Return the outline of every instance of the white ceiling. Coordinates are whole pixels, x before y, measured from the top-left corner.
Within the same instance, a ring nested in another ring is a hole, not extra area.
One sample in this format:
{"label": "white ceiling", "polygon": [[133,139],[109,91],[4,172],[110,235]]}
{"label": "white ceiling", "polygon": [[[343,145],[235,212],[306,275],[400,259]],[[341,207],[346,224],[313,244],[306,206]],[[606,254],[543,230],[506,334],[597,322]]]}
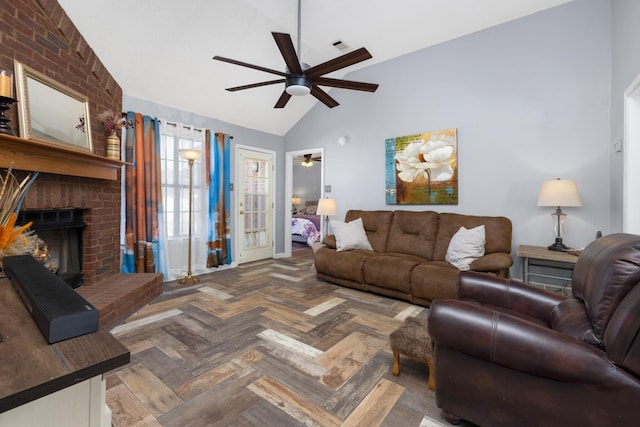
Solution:
{"label": "white ceiling", "polygon": [[[318,102],[311,96],[293,97],[284,109],[273,108],[284,87],[284,83],[229,93],[225,88],[275,79],[275,75],[213,60],[214,54],[265,67],[285,71],[285,64],[271,35],[272,31],[290,33],[297,49],[297,0],[109,0],[57,0],[127,95],[242,126],[282,136]],[[365,46],[374,58],[329,75],[339,78],[348,72],[565,3],[569,0],[302,0],[302,61],[312,66]],[[340,39],[351,48],[341,52],[331,44]],[[326,89],[339,103],[341,89]],[[376,96],[363,91],[361,96]]]}

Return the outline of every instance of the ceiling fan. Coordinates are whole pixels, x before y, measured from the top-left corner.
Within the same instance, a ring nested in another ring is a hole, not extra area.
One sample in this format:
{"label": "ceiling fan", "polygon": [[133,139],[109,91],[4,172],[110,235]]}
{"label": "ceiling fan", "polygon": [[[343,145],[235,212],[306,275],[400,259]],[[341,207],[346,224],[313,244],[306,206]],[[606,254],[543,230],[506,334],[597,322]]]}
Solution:
{"label": "ceiling fan", "polygon": [[320,156],[316,157],[313,157],[313,154],[305,154],[301,163],[300,162],[301,166],[306,167],[312,167],[315,161],[316,162],[321,162],[322,158]]}
{"label": "ceiling fan", "polygon": [[372,58],[371,54],[364,47],[312,67],[302,62],[300,55],[301,50],[300,11],[300,0],[298,0],[298,51],[297,55],[290,35],[285,33],[271,32],[287,67],[287,71],[285,72],[259,66],[220,56],[214,56],[213,59],[277,75],[284,78],[228,88],[226,90],[231,92],[281,83],[285,83],[285,89],[273,108],[284,108],[292,95],[300,96],[310,94],[330,108],[336,107],[339,103],[318,86],[323,86],[371,92],[375,92],[379,84],[375,84],[323,77],[324,75]]}

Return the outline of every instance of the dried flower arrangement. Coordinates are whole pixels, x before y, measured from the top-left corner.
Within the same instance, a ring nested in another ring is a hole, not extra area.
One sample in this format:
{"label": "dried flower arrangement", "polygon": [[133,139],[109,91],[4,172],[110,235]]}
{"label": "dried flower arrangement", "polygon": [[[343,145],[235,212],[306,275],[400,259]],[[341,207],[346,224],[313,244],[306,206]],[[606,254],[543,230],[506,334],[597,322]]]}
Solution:
{"label": "dried flower arrangement", "polygon": [[125,117],[122,113],[117,113],[111,110],[106,110],[96,116],[98,123],[102,125],[104,130],[105,135],[110,135],[115,133],[118,129],[124,128],[128,128],[132,126],[132,124],[128,122]]}
{"label": "dried flower arrangement", "polygon": [[27,229],[31,226],[31,222],[21,226],[16,226],[17,213],[26,194],[30,187],[38,176],[37,172],[31,175],[27,175],[22,181],[18,181],[12,171],[11,166],[3,177],[0,172],[0,259],[5,256],[29,253],[34,254],[39,246],[43,243],[34,232]]}

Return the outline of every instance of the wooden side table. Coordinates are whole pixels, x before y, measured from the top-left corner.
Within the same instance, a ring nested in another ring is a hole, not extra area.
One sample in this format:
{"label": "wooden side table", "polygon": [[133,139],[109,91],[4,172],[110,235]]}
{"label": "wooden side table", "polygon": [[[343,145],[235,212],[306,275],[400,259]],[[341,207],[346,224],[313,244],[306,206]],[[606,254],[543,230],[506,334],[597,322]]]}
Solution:
{"label": "wooden side table", "polygon": [[[549,250],[545,247],[524,245],[519,245],[517,251],[517,255],[523,258],[523,282],[530,283],[531,276],[550,279],[561,280],[571,282],[571,278],[563,277],[550,274],[536,273],[530,271],[530,266],[546,267],[572,271],[574,267],[578,257],[572,253],[553,251]],[[562,286],[551,284],[542,284],[554,288],[565,288]]]}

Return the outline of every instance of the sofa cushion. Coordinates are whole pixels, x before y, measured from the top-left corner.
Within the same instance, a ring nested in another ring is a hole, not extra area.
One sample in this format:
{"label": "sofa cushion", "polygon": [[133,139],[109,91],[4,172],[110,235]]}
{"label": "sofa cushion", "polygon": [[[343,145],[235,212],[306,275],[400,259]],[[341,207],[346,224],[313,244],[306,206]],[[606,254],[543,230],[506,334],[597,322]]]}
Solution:
{"label": "sofa cushion", "polygon": [[429,260],[433,259],[438,223],[438,213],[431,211],[418,212],[408,211],[395,211],[391,223],[386,251],[390,253],[397,253],[414,255]]}
{"label": "sofa cushion", "polygon": [[449,243],[453,235],[462,227],[469,229],[482,225],[485,226],[486,243],[485,244],[485,254],[489,254],[497,252],[503,252],[507,254],[511,253],[512,222],[506,217],[477,216],[448,213],[439,213],[437,237],[433,259],[440,261],[445,261]]}
{"label": "sofa cushion", "polygon": [[349,222],[344,222],[332,220],[330,222],[336,241],[336,251],[343,251],[356,249],[373,250],[369,242],[363,225],[362,218],[358,218]]}
{"label": "sofa cushion", "polygon": [[420,260],[413,257],[398,255],[379,254],[366,260],[364,266],[364,275],[365,283],[379,287],[396,290],[407,294],[411,294],[411,272],[415,266],[419,264]]}
{"label": "sofa cushion", "polygon": [[364,264],[366,259],[374,255],[374,251],[355,250],[339,252],[335,250],[325,247],[321,247],[314,255],[314,262],[317,272],[330,276],[364,284]]}
{"label": "sofa cushion", "polygon": [[484,224],[469,230],[462,226],[451,239],[449,245],[446,256],[446,261],[450,263],[461,270],[469,270],[471,263],[484,255],[485,247],[485,231]]}
{"label": "sofa cushion", "polygon": [[457,294],[456,287],[459,270],[447,262],[441,261],[436,261],[418,265],[414,267],[411,275],[411,286],[412,294],[416,297],[431,301],[438,298],[456,298]]}
{"label": "sofa cushion", "polygon": [[374,251],[379,252],[386,252],[387,239],[389,234],[389,230],[394,211],[387,211],[381,210],[377,211],[349,210],[345,216],[345,222],[349,222],[358,218],[362,218],[363,224],[369,241]]}

